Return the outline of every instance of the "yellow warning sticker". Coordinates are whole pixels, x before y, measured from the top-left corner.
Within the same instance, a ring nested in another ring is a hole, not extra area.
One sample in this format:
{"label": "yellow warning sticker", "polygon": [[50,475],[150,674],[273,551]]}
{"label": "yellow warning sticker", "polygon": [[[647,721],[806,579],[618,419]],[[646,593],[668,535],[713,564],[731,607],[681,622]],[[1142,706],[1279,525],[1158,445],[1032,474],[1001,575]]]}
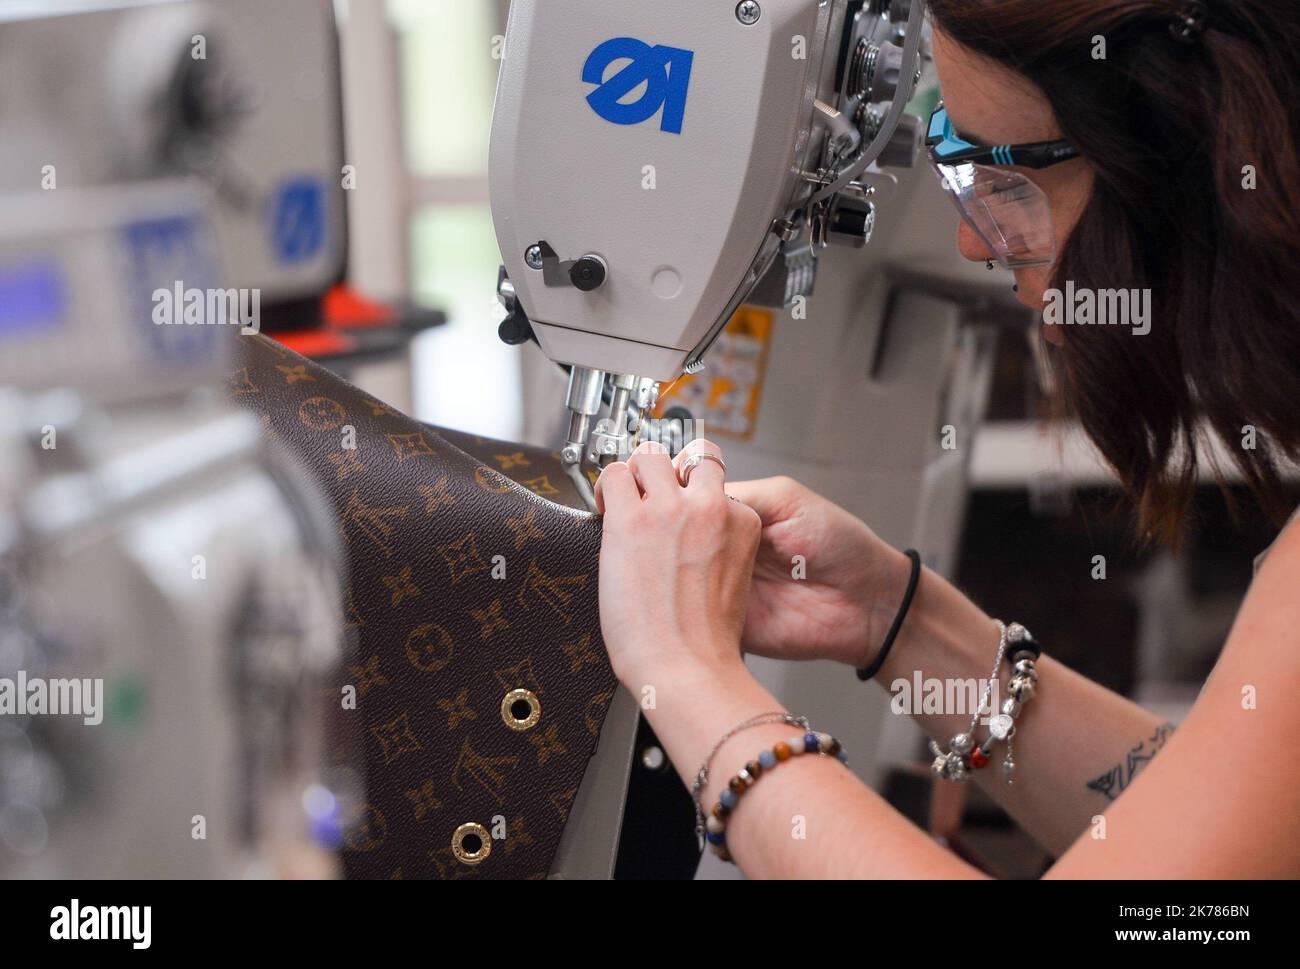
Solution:
{"label": "yellow warning sticker", "polygon": [[660,418],[669,407],[684,406],[696,421],[703,423],[699,436],[708,437],[715,435],[750,440],[754,434],[766,370],[775,314],[772,310],[743,305],[736,313],[705,356],[705,369],[698,374],[682,376],[670,386],[658,403],[653,416]]}

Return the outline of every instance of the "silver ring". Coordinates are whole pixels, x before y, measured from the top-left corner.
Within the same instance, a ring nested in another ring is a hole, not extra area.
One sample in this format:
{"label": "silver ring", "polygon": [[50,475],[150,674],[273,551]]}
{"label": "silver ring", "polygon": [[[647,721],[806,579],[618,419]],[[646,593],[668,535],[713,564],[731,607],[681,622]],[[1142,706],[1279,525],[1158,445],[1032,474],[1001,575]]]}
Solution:
{"label": "silver ring", "polygon": [[684,488],[688,485],[691,471],[705,460],[716,462],[726,476],[726,465],[720,456],[712,453],[697,453],[684,460],[678,470],[678,480]]}

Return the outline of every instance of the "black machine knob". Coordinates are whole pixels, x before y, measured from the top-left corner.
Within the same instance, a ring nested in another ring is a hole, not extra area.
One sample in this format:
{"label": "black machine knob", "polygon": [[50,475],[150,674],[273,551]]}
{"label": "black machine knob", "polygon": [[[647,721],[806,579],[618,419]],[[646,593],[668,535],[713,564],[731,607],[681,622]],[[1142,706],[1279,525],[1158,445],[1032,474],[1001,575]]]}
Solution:
{"label": "black machine knob", "polygon": [[576,288],[584,292],[591,292],[601,287],[605,282],[607,275],[607,270],[604,262],[598,256],[588,255],[577,260],[570,269],[569,275],[572,283]]}
{"label": "black machine knob", "polygon": [[498,293],[507,311],[507,315],[500,324],[498,330],[499,338],[508,345],[517,345],[537,339],[531,323],[503,266],[499,268],[498,283]]}
{"label": "black machine knob", "polygon": [[828,230],[828,238],[833,243],[862,249],[871,239],[875,224],[875,207],[870,201],[847,198],[842,196],[837,199],[830,215]]}
{"label": "black machine knob", "polygon": [[529,319],[521,308],[517,308],[512,312],[500,323],[498,331],[499,338],[506,344],[513,346],[522,344],[536,339]]}

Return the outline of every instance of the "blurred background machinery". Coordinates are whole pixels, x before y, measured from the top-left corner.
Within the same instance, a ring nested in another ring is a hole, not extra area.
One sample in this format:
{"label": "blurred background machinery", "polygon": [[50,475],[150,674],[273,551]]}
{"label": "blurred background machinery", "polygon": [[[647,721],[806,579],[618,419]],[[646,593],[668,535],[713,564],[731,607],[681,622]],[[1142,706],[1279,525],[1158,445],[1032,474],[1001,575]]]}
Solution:
{"label": "blurred background machinery", "polygon": [[336,535],[306,480],[263,447],[257,422],[227,406],[220,391],[233,365],[234,327],[156,325],[158,290],[264,289],[270,306],[295,304],[328,287],[341,273],[343,246],[338,127],[329,114],[266,98],[290,49],[308,65],[297,74],[302,99],[337,103],[334,26],[328,3],[279,3],[276,18],[258,17],[262,4],[51,3],[0,3],[0,318],[0,674],[7,682],[97,682],[104,698],[93,726],[77,715],[8,715],[0,720],[0,873],[9,877],[327,877],[336,873],[345,799],[358,793],[346,743],[328,737],[331,675],[341,661]]}

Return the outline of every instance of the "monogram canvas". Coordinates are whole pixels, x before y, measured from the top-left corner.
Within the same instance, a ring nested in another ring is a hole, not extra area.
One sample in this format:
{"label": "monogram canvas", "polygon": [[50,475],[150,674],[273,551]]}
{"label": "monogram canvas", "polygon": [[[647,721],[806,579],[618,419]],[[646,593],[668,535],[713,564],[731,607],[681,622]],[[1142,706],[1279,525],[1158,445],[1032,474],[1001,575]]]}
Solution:
{"label": "monogram canvas", "polygon": [[[550,451],[430,429],[266,337],[243,338],[243,360],[226,384],[232,401],[258,415],[272,446],[297,458],[328,498],[345,548],[344,629],[350,652],[339,689],[355,688],[355,709],[341,709],[339,736],[352,736],[365,766],[365,799],[344,831],[342,861],[348,878],[544,878],[548,871],[617,684],[600,638],[596,570],[601,528]],[[493,835],[487,856],[473,865],[458,858],[452,839],[465,824],[477,824]],[[507,694],[523,690],[541,710],[535,726],[510,726],[502,707]]]}

